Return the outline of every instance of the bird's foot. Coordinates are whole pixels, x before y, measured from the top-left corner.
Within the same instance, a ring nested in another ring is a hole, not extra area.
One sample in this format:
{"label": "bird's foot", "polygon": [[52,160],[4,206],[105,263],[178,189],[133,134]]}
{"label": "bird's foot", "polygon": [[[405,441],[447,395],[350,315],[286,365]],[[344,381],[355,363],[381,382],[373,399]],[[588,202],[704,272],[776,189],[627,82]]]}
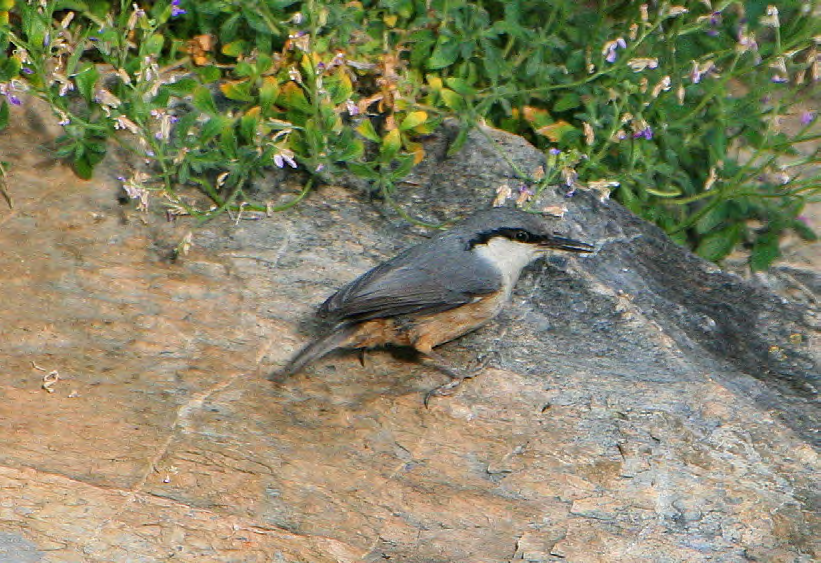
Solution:
{"label": "bird's foot", "polygon": [[451,395],[455,389],[459,386],[467,379],[471,379],[483,371],[488,365],[494,354],[492,352],[478,358],[477,366],[470,370],[466,371],[455,367],[446,362],[439,354],[427,354],[437,368],[451,378],[451,381],[433,389],[426,394],[424,398],[424,405],[428,409],[430,399],[434,396],[444,396]]}
{"label": "bird's foot", "polygon": [[423,403],[426,408],[429,408],[429,401],[434,396],[446,396],[452,394],[453,390],[460,385],[466,378],[460,378],[458,379],[453,379],[449,382],[433,389],[426,393]]}

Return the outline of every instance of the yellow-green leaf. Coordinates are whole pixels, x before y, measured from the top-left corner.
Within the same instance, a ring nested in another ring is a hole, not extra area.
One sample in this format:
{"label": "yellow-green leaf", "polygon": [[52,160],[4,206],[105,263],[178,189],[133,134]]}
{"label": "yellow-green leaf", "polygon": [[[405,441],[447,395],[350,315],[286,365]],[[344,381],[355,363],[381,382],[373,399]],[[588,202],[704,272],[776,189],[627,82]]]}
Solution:
{"label": "yellow-green leaf", "polygon": [[214,115],[218,113],[213,97],[209,89],[204,86],[199,86],[194,90],[192,99],[194,107],[201,112],[210,115]]}
{"label": "yellow-green leaf", "polygon": [[245,81],[237,81],[235,82],[227,82],[220,85],[220,89],[226,98],[237,101],[253,101],[253,98],[250,94],[250,84]]}
{"label": "yellow-green leaf", "polygon": [[436,75],[427,75],[426,78],[428,83],[432,89],[437,91],[443,89],[443,82],[442,78]]}
{"label": "yellow-green leaf", "polygon": [[282,104],[289,108],[296,109],[307,113],[312,111],[313,109],[311,105],[308,101],[301,87],[294,82],[288,82],[282,87],[279,98]]}
{"label": "yellow-green leaf", "polygon": [[399,129],[392,129],[382,140],[382,145],[380,151],[382,156],[388,159],[392,159],[394,155],[398,152],[401,147],[401,137]]}
{"label": "yellow-green leaf", "polygon": [[446,80],[447,85],[452,89],[458,93],[464,96],[470,96],[476,94],[476,89],[469,85],[467,81],[463,79],[456,77],[448,77]]}
{"label": "yellow-green leaf", "polygon": [[442,88],[439,92],[445,105],[452,110],[456,111],[460,110],[464,108],[464,101],[462,97],[458,94],[452,90],[446,88]]}
{"label": "yellow-green leaf", "polygon": [[646,192],[659,197],[676,197],[682,194],[680,189],[673,187],[668,191],[663,191],[646,186],[644,188]]}
{"label": "yellow-green leaf", "polygon": [[249,50],[245,41],[238,40],[223,45],[221,51],[225,55],[231,57],[236,58],[248,52]]}
{"label": "yellow-green leaf", "polygon": [[400,130],[407,131],[416,127],[422,124],[426,121],[428,116],[425,111],[416,111],[408,114],[404,119],[400,125]]}
{"label": "yellow-green leaf", "polygon": [[263,78],[263,83],[259,90],[260,105],[265,109],[270,108],[276,100],[280,92],[278,81],[273,76],[267,76]]}
{"label": "yellow-green leaf", "polygon": [[379,143],[381,142],[381,138],[379,136],[376,132],[370,120],[366,118],[361,121],[360,125],[355,129],[358,133],[367,139],[374,142]]}
{"label": "yellow-green leaf", "polygon": [[538,134],[547,137],[552,142],[557,143],[561,141],[564,135],[577,129],[566,121],[560,120],[556,122],[539,128],[534,131]]}

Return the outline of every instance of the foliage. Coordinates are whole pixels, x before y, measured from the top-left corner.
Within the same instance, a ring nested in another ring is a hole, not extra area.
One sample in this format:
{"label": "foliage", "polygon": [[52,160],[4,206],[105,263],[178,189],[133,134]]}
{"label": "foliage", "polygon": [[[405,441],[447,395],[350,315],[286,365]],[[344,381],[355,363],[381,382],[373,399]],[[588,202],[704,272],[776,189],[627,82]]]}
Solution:
{"label": "foliage", "polygon": [[[59,155],[71,161],[78,175],[89,178],[112,138],[129,146],[150,162],[150,168],[123,179],[125,190],[144,207],[159,194],[173,212],[208,217],[228,209],[281,210],[302,200],[316,182],[327,181],[343,169],[371,182],[372,189],[390,203],[397,183],[425,156],[418,136],[432,133],[444,117],[456,116],[463,130],[453,149],[457,151],[469,128],[482,121],[526,136],[546,153],[544,170],[520,172],[524,197],[551,186],[609,194],[706,258],[719,261],[740,244],[751,248],[751,267],[764,270],[778,255],[779,237],[790,228],[809,240],[816,237],[799,216],[804,205],[820,191],[818,177],[801,176],[820,153],[801,156],[795,145],[816,139],[811,111],[800,116],[801,128],[789,135],[780,125],[781,118],[795,112],[794,103],[819,77],[819,19],[813,3],[791,0],[770,7],[759,0],[646,4],[627,2],[603,3],[595,10],[568,0],[368,0],[347,2],[278,0],[171,0],[138,5],[123,0],[114,9],[101,0],[0,0],[0,128],[11,104],[32,93],[48,101],[65,129]],[[271,166],[304,171],[311,177],[300,194],[277,206],[253,204],[246,192],[250,180]],[[198,185],[214,202],[212,209],[198,209],[177,196],[173,187],[186,183]]]}

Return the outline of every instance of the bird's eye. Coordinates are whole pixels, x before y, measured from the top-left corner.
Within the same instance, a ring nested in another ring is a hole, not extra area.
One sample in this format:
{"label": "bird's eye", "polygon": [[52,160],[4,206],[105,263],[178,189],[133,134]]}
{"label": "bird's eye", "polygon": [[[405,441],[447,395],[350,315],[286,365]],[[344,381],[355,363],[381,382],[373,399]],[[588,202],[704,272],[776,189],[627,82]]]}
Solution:
{"label": "bird's eye", "polygon": [[516,241],[521,242],[529,242],[531,237],[529,233],[526,231],[520,230],[516,232],[514,236]]}

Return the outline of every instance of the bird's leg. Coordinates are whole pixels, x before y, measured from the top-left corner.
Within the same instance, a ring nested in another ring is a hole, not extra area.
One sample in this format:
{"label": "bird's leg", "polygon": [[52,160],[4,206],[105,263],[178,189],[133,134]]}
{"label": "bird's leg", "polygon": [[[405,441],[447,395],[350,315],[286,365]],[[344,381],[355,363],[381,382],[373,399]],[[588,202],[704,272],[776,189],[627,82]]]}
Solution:
{"label": "bird's leg", "polygon": [[358,349],[358,356],[360,363],[362,367],[365,367],[366,355],[367,349],[363,347]]}
{"label": "bird's leg", "polygon": [[450,377],[452,381],[433,389],[427,393],[424,399],[424,405],[427,407],[431,397],[437,395],[448,395],[454,389],[460,385],[465,379],[469,379],[474,377],[484,370],[490,360],[491,356],[489,355],[482,359],[477,367],[468,371],[455,367],[450,363],[441,355],[431,349],[420,350],[417,346],[418,350],[438,369]]}

